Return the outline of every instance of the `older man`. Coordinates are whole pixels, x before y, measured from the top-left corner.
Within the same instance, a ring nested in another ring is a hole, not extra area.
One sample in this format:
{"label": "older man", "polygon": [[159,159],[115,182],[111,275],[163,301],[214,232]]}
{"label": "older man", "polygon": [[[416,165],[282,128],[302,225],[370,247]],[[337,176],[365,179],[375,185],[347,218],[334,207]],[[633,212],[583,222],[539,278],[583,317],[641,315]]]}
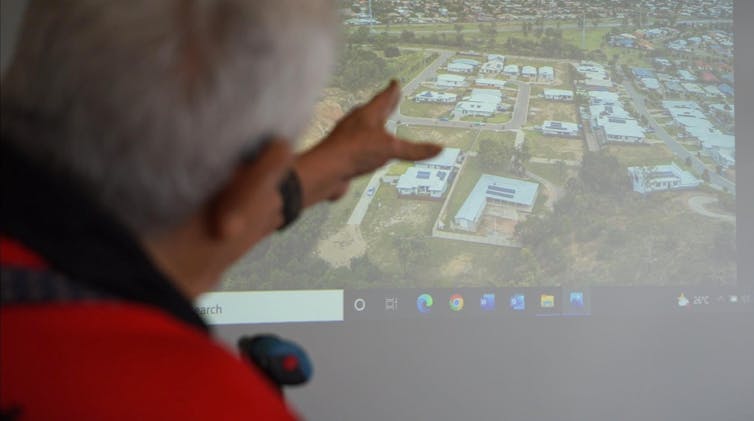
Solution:
{"label": "older man", "polygon": [[331,66],[336,26],[329,1],[257,0],[71,1],[41,0],[30,3],[15,56],[2,87],[2,315],[1,404],[3,415],[25,419],[286,419],[292,416],[276,392],[256,372],[211,340],[206,325],[192,310],[192,299],[215,286],[224,270],[262,238],[294,220],[302,208],[343,195],[351,178],[374,170],[390,159],[422,160],[440,152],[436,145],[405,143],[383,129],[401,94],[395,83],[339,122],[327,138],[305,153],[294,153],[293,141],[301,131]]}

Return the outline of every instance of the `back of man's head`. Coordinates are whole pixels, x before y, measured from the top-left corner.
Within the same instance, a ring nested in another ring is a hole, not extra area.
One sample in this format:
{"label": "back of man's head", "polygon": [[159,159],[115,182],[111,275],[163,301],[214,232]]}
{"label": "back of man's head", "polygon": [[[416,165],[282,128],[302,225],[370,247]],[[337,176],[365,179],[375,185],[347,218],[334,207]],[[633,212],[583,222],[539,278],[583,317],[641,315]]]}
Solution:
{"label": "back of man's head", "polygon": [[327,0],[161,0],[77,0],[35,0],[30,3],[13,61],[2,83],[2,123],[5,141],[9,141],[33,161],[49,168],[54,173],[71,177],[89,195],[137,234],[146,235],[177,224],[192,214],[225,181],[243,155],[254,150],[267,135],[293,139],[306,123],[311,107],[328,72],[334,49],[333,5]]}

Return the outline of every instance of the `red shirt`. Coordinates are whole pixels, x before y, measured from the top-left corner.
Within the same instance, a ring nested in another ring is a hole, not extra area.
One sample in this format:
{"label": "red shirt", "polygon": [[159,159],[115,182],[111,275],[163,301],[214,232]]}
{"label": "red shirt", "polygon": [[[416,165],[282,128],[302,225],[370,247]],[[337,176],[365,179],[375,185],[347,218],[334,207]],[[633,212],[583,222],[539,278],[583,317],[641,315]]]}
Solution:
{"label": "red shirt", "polygon": [[[214,341],[206,333],[192,327],[155,308],[121,301],[104,300],[3,306],[0,312],[0,406],[4,415],[18,410],[20,420],[105,420],[171,420],[175,419],[252,420],[289,420],[295,418],[286,407],[281,395],[260,373]],[[7,264],[7,253],[2,264]]]}

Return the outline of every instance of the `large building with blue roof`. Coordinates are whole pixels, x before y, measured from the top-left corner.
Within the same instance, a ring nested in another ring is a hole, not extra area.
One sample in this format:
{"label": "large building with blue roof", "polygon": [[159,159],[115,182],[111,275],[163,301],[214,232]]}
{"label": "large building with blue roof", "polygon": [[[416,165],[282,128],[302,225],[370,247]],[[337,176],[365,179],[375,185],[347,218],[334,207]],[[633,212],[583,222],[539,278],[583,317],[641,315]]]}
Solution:
{"label": "large building with blue roof", "polygon": [[461,230],[473,232],[477,231],[485,210],[488,204],[500,204],[509,205],[519,211],[526,212],[532,212],[540,188],[538,183],[487,174],[482,174],[474,187],[454,217],[454,227]]}

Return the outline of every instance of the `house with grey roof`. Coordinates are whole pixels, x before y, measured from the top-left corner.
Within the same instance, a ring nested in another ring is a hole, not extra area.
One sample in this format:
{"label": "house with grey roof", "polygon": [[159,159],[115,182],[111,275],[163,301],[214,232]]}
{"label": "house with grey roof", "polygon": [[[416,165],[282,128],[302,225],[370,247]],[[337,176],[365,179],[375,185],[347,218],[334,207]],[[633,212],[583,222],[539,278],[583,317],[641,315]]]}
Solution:
{"label": "house with grey roof", "polygon": [[534,208],[539,190],[539,184],[523,180],[486,174],[482,174],[474,187],[454,217],[454,228],[471,232],[477,231],[485,211],[488,205],[509,205],[518,211],[530,213]]}
{"label": "house with grey roof", "polygon": [[414,166],[407,169],[405,173],[399,177],[396,188],[400,196],[424,196],[436,199],[442,198],[448,188],[450,171],[439,169],[423,168]]}
{"label": "house with grey roof", "polygon": [[579,132],[579,128],[577,123],[566,122],[558,121],[553,121],[547,120],[542,123],[541,129],[542,133],[546,135],[557,136],[574,137],[578,136]]}

